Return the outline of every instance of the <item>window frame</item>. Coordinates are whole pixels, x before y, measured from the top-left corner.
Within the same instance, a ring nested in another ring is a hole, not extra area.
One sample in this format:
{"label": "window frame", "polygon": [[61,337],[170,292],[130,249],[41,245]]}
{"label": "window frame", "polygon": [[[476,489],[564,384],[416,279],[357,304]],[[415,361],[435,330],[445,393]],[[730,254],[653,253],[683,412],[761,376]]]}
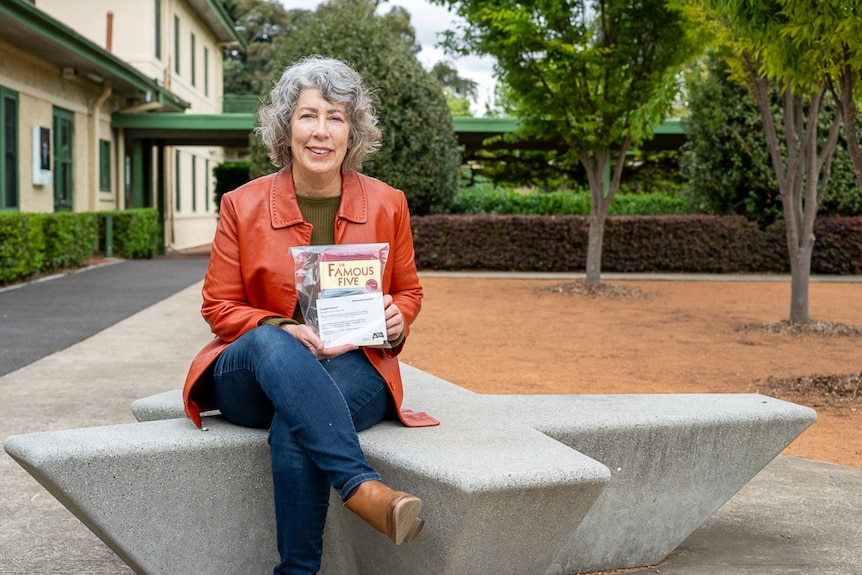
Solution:
{"label": "window frame", "polygon": [[[20,152],[20,120],[19,93],[0,86],[0,212],[7,211],[18,211],[20,207],[20,163],[21,159]],[[7,102],[12,102],[13,118],[7,118]],[[10,165],[13,171],[12,177],[14,181],[10,180],[7,169]],[[13,183],[11,193],[7,186],[9,182]],[[13,203],[7,201],[14,196]]]}
{"label": "window frame", "polygon": [[111,158],[112,150],[111,141],[99,138],[99,190],[102,192],[112,192],[112,187]]}
{"label": "window frame", "polygon": [[175,13],[174,18],[174,71],[177,75],[181,75],[180,54],[180,18]]}
{"label": "window frame", "polygon": [[162,0],[155,0],[155,56],[157,60],[162,61]]}

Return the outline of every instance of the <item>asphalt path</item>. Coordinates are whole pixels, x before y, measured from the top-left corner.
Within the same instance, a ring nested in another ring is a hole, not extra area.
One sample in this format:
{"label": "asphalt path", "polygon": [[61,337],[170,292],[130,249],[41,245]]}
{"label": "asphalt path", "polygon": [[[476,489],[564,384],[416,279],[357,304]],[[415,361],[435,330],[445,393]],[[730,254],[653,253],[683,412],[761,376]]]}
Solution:
{"label": "asphalt path", "polygon": [[0,377],[89,337],[203,279],[208,259],[208,253],[183,256],[162,256],[147,260],[108,260],[98,265],[73,272],[44,278],[24,284],[2,288],[0,294]]}

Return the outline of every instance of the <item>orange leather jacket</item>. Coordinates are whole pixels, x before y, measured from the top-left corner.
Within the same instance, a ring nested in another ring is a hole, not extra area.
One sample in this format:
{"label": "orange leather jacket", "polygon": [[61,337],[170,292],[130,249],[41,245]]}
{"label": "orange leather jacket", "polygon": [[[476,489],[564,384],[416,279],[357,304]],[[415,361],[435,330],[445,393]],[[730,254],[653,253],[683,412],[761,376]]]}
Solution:
{"label": "orange leather jacket", "polygon": [[[297,303],[293,260],[288,251],[289,247],[309,245],[313,226],[304,221],[297,201],[290,169],[283,169],[277,173],[257,179],[225,195],[222,200],[219,221],[204,282],[202,313],[216,337],[197,354],[192,363],[185,382],[183,395],[186,413],[199,428],[202,424],[201,412],[216,408],[211,394],[212,368],[220,353],[233,341],[269,316],[292,317]],[[420,309],[423,292],[417,276],[408,207],[403,193],[377,180],[354,172],[342,174],[342,199],[335,223],[336,244],[389,242],[390,249],[383,275],[383,291],[392,295],[408,326],[414,321]],[[403,389],[397,356],[404,342],[394,349],[363,348],[364,352],[386,382],[402,422],[411,427],[438,425],[438,421],[421,412],[402,409]]]}

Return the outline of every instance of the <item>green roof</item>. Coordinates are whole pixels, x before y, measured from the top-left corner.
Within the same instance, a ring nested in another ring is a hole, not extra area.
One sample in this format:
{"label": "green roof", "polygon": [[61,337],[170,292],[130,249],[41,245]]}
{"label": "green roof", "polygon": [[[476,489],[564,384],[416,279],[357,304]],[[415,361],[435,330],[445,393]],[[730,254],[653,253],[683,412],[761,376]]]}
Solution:
{"label": "green roof", "polygon": [[163,113],[138,114],[132,113],[117,113],[112,115],[112,127],[124,129],[126,137],[137,139],[159,140],[168,145],[215,145],[227,147],[245,147],[249,145],[249,136],[255,124],[255,114],[246,113],[201,114]]}
{"label": "green roof", "polygon": [[[219,145],[227,147],[244,147],[248,145],[250,133],[255,125],[255,113],[239,113],[203,114],[159,113],[146,114],[120,113],[112,115],[112,127],[124,129],[127,137],[162,141],[169,145]],[[486,139],[513,131],[517,128],[518,120],[511,118],[488,118],[454,117],[453,127],[460,144],[465,146],[467,153],[483,147]],[[676,149],[685,141],[685,133],[679,120],[668,120],[657,128],[653,139],[645,144],[646,149]],[[541,143],[542,148],[554,147],[547,143]]]}
{"label": "green roof", "polygon": [[233,21],[224,6],[222,0],[188,0],[191,5],[195,8],[198,15],[206,23],[216,36],[220,43],[226,44],[235,43],[243,50],[247,49],[245,41],[237,32]]}

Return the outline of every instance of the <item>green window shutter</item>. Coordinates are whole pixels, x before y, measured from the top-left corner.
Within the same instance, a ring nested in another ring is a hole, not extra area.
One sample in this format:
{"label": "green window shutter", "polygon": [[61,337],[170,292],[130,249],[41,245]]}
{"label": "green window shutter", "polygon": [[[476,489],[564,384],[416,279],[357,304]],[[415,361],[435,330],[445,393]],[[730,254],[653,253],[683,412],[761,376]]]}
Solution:
{"label": "green window shutter", "polygon": [[109,192],[111,191],[111,143],[110,141],[99,139],[99,187],[100,191]]}
{"label": "green window shutter", "polygon": [[155,55],[156,59],[161,60],[162,58],[162,11],[161,0],[155,0]]}
{"label": "green window shutter", "polygon": [[18,142],[18,98],[16,93],[0,87],[0,211],[9,210],[17,210],[19,206],[19,165]]}

